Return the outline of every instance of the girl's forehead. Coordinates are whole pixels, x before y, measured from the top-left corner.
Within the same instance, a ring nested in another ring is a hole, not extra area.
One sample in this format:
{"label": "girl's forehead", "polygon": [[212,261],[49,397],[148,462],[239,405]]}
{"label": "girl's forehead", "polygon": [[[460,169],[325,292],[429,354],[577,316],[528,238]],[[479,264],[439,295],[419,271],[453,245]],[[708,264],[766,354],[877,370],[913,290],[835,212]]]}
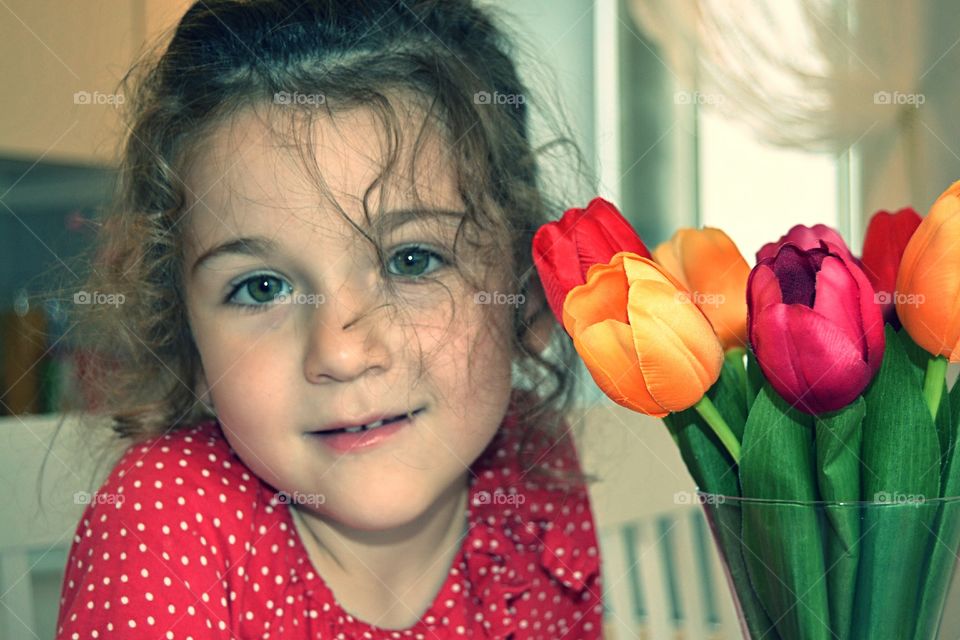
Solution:
{"label": "girl's forehead", "polygon": [[372,216],[376,211],[419,206],[457,210],[463,208],[450,151],[437,128],[427,127],[420,133],[420,122],[410,115],[403,117],[396,164],[385,174],[388,151],[384,127],[371,110],[358,108],[330,117],[318,114],[308,126],[284,127],[287,119],[276,119],[252,110],[241,112],[212,132],[200,152],[194,157],[185,176],[188,225],[198,232],[229,217],[239,218],[274,219],[280,214],[294,214],[301,217],[312,212],[333,210],[336,204],[358,224],[364,224],[363,197],[380,176],[384,179],[371,190],[366,202]]}

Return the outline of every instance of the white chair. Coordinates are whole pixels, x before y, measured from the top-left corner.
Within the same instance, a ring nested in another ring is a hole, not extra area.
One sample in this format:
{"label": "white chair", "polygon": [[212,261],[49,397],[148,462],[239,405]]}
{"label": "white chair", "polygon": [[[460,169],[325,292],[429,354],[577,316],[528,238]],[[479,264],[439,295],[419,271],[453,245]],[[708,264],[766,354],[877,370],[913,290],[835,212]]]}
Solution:
{"label": "white chair", "polygon": [[605,639],[610,640],[643,639],[738,640],[741,636],[733,602],[706,522],[694,496],[695,486],[664,423],[628,410],[602,398],[582,411],[583,426],[575,426],[583,469],[600,477],[591,487],[591,500],[600,535],[605,608]]}
{"label": "white chair", "polygon": [[69,416],[63,417],[63,427],[58,430],[61,415],[31,415],[0,417],[0,484],[4,489],[0,496],[0,638],[7,640],[27,639],[49,640],[54,637],[64,567],[75,530],[90,495],[100,486],[112,463],[109,454],[97,453],[96,443],[107,444],[105,430],[91,431]]}

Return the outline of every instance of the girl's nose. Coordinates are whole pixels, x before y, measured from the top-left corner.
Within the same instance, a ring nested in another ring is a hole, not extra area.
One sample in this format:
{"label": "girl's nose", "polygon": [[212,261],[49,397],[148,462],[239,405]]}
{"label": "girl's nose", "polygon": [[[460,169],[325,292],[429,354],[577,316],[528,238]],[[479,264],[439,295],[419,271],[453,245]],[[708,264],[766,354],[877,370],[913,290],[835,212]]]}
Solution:
{"label": "girl's nose", "polygon": [[344,382],[356,379],[370,373],[381,373],[390,368],[391,354],[385,333],[388,329],[384,314],[384,307],[372,301],[371,290],[350,296],[342,289],[334,296],[330,296],[308,314],[309,327],[304,367],[305,377],[312,383]]}

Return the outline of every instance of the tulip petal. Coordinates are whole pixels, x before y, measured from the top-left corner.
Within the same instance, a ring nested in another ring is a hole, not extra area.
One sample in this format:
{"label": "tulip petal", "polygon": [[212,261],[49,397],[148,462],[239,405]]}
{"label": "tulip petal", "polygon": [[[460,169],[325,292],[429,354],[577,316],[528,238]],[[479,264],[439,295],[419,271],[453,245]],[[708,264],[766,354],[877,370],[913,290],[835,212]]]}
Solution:
{"label": "tulip petal", "polygon": [[757,264],[765,259],[774,257],[782,246],[789,242],[794,244],[802,250],[806,250],[819,247],[822,240],[833,246],[837,252],[846,257],[854,258],[842,237],[837,231],[830,227],[822,224],[816,224],[812,226],[798,224],[793,227],[777,241],[765,244],[756,254]]}
{"label": "tulip petal", "polygon": [[694,405],[718,379],[723,360],[723,350],[710,324],[700,310],[682,292],[667,284],[650,280],[636,280],[630,283],[628,310],[634,345],[649,392],[659,405],[670,411],[681,411]]}
{"label": "tulip petal", "polygon": [[772,268],[766,264],[760,264],[754,268],[748,281],[748,290],[753,293],[748,299],[748,310],[754,314],[758,313],[770,305],[784,303],[779,282]]}
{"label": "tulip petal", "polygon": [[873,376],[873,369],[863,360],[858,346],[845,331],[810,308],[800,304],[788,305],[784,304],[768,307],[757,316],[753,333],[758,360],[765,376],[786,401],[807,413],[824,413],[837,410],[849,404],[866,388]]}
{"label": "tulip petal", "polygon": [[656,417],[663,417],[670,412],[656,402],[648,390],[635,350],[632,331],[628,325],[612,320],[606,320],[589,326],[574,338],[574,346],[587,367],[599,388],[613,401],[632,410]]}
{"label": "tulip petal", "polygon": [[676,232],[671,240],[665,241],[656,247],[652,253],[653,259],[669,273],[684,285],[685,288],[690,289],[690,285],[686,279],[684,264],[682,258],[682,237],[687,230],[681,229]]}
{"label": "tulip petal", "polygon": [[581,224],[586,224],[585,233],[577,234],[578,241],[578,253],[581,257],[581,261],[588,265],[600,262],[608,262],[612,254],[611,248],[621,251],[628,251],[649,258],[651,257],[649,251],[630,224],[612,203],[598,197],[593,199],[588,205],[585,216]]}
{"label": "tulip petal", "polygon": [[684,280],[689,290],[698,294],[695,300],[712,325],[725,350],[734,347],[743,347],[746,342],[747,311],[746,290],[750,267],[731,238],[720,229],[706,227],[699,231],[692,230],[681,237]]}
{"label": "tulip petal", "polygon": [[785,244],[777,253],[771,265],[779,281],[784,304],[802,304],[809,307],[813,306],[815,294],[816,268],[811,259],[810,250],[805,250],[793,244]]}
{"label": "tulip petal", "polygon": [[930,353],[947,356],[952,363],[960,362],[960,250],[960,197],[960,182],[956,182],[935,202],[928,215],[919,226],[905,249],[897,281],[897,314],[914,341]]}
{"label": "tulip petal", "polygon": [[628,320],[626,312],[628,293],[627,282],[621,262],[609,264],[598,264],[591,267],[587,282],[570,290],[566,297],[562,310],[563,325],[572,337],[590,325],[610,319],[626,324]]}
{"label": "tulip petal", "polygon": [[893,293],[898,269],[906,246],[922,220],[914,209],[907,207],[893,213],[878,210],[871,218],[865,236],[862,254],[862,264],[871,284],[877,292]]}
{"label": "tulip petal", "polygon": [[533,239],[533,257],[541,282],[548,303],[557,318],[561,318],[563,300],[572,287],[582,283],[580,265],[576,252],[569,250],[570,239],[566,238],[567,230],[556,223],[550,223],[539,228]]}
{"label": "tulip petal", "polygon": [[[868,355],[861,316],[860,289],[849,268],[842,259],[831,255],[822,261],[820,270],[816,273],[816,291],[813,309],[844,332],[857,344],[862,357],[865,361]],[[868,296],[872,304],[872,287]]]}

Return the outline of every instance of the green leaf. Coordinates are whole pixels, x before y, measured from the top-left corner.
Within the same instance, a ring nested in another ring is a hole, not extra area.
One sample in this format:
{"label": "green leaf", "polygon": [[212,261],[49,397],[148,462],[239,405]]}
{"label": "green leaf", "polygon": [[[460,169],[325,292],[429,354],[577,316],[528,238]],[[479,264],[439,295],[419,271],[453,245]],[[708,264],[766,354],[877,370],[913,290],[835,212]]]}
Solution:
{"label": "green leaf", "polygon": [[725,360],[718,382],[706,393],[739,441],[742,440],[744,427],[747,417],[748,408],[745,399],[743,384],[743,372],[742,368],[738,371],[737,366]]}
{"label": "green leaf", "polygon": [[745,498],[773,499],[793,502],[776,504],[746,500],[742,504],[744,558],[755,590],[782,638],[810,640],[832,638],[821,532],[816,508],[800,503],[818,500],[816,457],[812,416],[801,413],[787,404],[769,384],[765,384],[754,401],[744,431],[740,472],[741,485]]}
{"label": "green leaf", "polygon": [[[671,414],[663,419],[670,430],[688,470],[701,491],[727,496],[740,496],[738,470],[726,449],[709,426],[693,407],[682,412]],[[716,525],[714,533],[737,593],[752,638],[769,640],[780,640],[751,587],[740,544],[741,523],[739,510],[708,503],[703,506],[708,510]],[[720,378],[707,394],[738,439],[742,438],[746,414],[743,399],[741,383],[730,363],[725,362]]]}
{"label": "green leaf", "polygon": [[743,406],[744,419],[752,401],[749,390],[746,367],[746,348],[735,347],[725,352],[725,363],[731,364],[732,370],[737,374],[737,383]]}
{"label": "green leaf", "polygon": [[[819,491],[823,500],[838,502],[856,502],[860,500],[862,424],[867,405],[861,396],[842,410],[814,418],[816,434],[815,438]],[[855,507],[829,507],[825,508],[828,528],[825,532],[827,577],[830,608],[830,622],[834,638],[849,639],[860,550],[859,542],[861,534],[859,513]]]}
{"label": "green leaf", "polygon": [[748,405],[752,406],[754,400],[766,381],[752,348],[747,348],[747,378],[748,400]]}
{"label": "green leaf", "polygon": [[[926,371],[931,354],[914,342],[910,335],[905,329],[901,328],[898,333],[901,344],[912,365],[912,369],[916,374],[919,388],[922,394]],[[938,410],[935,424],[939,439],[941,452],[947,452],[952,449],[954,437],[953,433],[949,398],[945,400],[941,396],[941,404]],[[941,479],[941,495],[947,479],[946,467],[948,459],[948,455],[941,455],[941,467],[937,470]]]}
{"label": "green leaf", "polygon": [[[664,420],[680,450],[681,456],[699,489],[706,492],[731,496],[740,496],[738,476],[735,463],[719,439],[695,409],[691,407],[685,411],[667,415]],[[746,411],[737,373],[729,362],[724,362],[718,381],[706,393],[738,439],[742,439],[744,424],[746,420]]]}
{"label": "green leaf", "polygon": [[[960,546],[960,502],[944,502],[938,507],[924,566],[921,573],[923,584],[918,600],[917,629],[914,638],[921,639],[933,637],[939,624],[945,600],[955,568],[957,551]],[[955,403],[956,394],[943,394],[937,416],[938,434],[943,428],[949,432],[949,447],[943,455],[941,486],[941,497],[960,497],[960,448],[957,444],[960,433],[960,406]]]}
{"label": "green leaf", "polygon": [[954,422],[956,425],[957,419],[960,419],[960,377],[954,383],[953,387],[950,393],[952,412],[955,418]]}
{"label": "green leaf", "polygon": [[911,363],[921,385],[922,385],[927,363],[931,355],[916,343],[905,329],[901,327],[896,333]]}
{"label": "green leaf", "polygon": [[698,488],[702,491],[723,495],[740,495],[734,462],[720,441],[703,419],[693,409],[678,413],[670,414],[663,419],[675,441],[686,466]]}
{"label": "green leaf", "polygon": [[920,574],[927,551],[926,545],[935,514],[933,509],[898,502],[934,498],[939,494],[940,483],[938,470],[940,466],[940,439],[928,409],[913,365],[901,341],[892,327],[886,326],[886,348],[881,368],[865,394],[867,409],[863,427],[863,459],[862,496],[864,500],[893,503],[864,510],[853,636],[872,640],[910,638],[913,634],[916,612],[903,603],[914,603],[922,585]]}
{"label": "green leaf", "polygon": [[934,463],[939,463],[940,454],[939,437],[928,410],[922,393],[922,389],[904,348],[892,328],[887,325],[886,350],[880,370],[866,392],[867,409],[864,426],[863,446],[864,460],[864,500],[875,500],[875,494],[896,492],[935,497],[939,492],[939,478],[929,472]]}

